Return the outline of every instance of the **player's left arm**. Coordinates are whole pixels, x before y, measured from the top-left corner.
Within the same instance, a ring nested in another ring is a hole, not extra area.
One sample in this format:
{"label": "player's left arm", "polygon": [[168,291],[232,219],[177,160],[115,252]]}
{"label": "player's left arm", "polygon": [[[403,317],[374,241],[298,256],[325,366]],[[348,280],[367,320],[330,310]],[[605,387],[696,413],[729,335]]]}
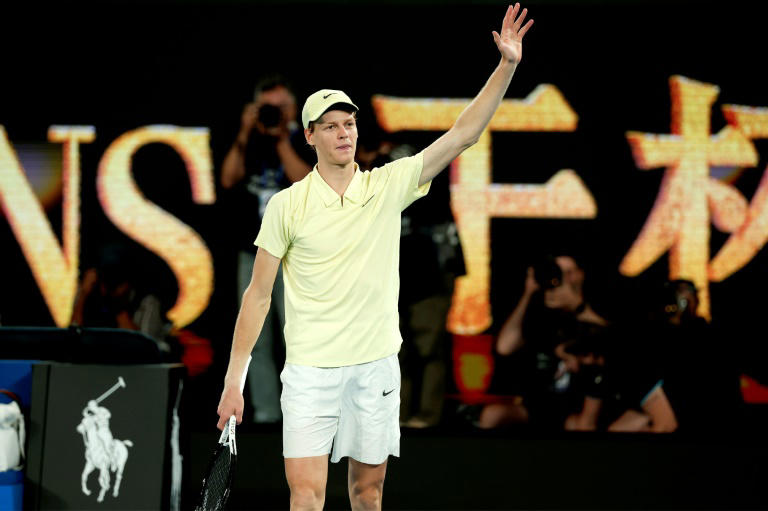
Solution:
{"label": "player's left arm", "polygon": [[508,8],[502,24],[501,34],[493,31],[493,37],[501,54],[500,62],[481,91],[459,116],[453,127],[425,149],[423,167],[419,181],[420,186],[430,181],[453,160],[476,142],[489,123],[505,94],[516,68],[522,57],[522,39],[533,23],[532,19],[523,25],[527,14],[527,9],[520,10],[520,4],[516,4]]}

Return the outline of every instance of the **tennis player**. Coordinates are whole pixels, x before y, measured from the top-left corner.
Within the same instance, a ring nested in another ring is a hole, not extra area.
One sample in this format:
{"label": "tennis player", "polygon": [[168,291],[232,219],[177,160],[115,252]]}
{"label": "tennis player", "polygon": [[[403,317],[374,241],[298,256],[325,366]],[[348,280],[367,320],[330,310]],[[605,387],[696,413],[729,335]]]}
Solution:
{"label": "tennis player", "polygon": [[368,172],[361,172],[354,161],[357,140],[356,113],[358,108],[343,91],[323,89],[308,97],[301,113],[306,140],[316,151],[318,163],[308,176],[270,198],[255,243],[258,247],[250,284],[245,292],[237,320],[224,388],[218,408],[220,430],[233,413],[241,422],[244,404],[239,382],[270,305],[270,295],[278,268],[282,261],[285,292],[286,363],[282,372],[283,452],[292,510],[323,508],[329,456],[332,462],[349,457],[349,493],[352,509],[380,509],[388,455],[399,456],[399,408],[400,372],[397,356],[401,343],[398,315],[400,211],[428,192],[432,179],[480,137],[502,100],[522,55],[522,39],[534,21],[525,22],[527,10],[509,6],[500,33],[491,33],[501,54],[500,62],[481,91],[457,119],[454,126],[419,154],[398,160]]}

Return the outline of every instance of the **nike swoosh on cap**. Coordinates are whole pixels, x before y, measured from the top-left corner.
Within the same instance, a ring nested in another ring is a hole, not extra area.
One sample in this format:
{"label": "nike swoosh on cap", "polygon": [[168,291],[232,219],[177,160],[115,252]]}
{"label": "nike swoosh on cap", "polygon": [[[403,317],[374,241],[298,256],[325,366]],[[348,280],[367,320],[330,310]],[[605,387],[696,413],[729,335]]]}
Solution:
{"label": "nike swoosh on cap", "polygon": [[330,93],[327,95],[323,96],[323,99],[327,99],[330,95],[336,94],[335,91],[334,93]]}

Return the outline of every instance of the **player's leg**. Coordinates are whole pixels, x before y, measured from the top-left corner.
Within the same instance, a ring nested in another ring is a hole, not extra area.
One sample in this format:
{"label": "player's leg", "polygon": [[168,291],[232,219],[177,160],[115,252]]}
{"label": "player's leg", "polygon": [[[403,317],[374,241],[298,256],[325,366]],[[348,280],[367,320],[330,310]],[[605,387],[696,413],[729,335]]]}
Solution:
{"label": "player's leg", "polygon": [[290,501],[292,510],[322,509],[324,503],[328,458],[338,427],[342,386],[342,373],[340,368],[322,368],[286,364],[281,375],[283,387],[281,400],[283,419],[283,451],[287,481],[291,492]]}
{"label": "player's leg", "polygon": [[336,462],[343,457],[349,457],[349,496],[352,509],[381,509],[384,481],[388,457],[392,455],[399,456],[399,409],[400,371],[397,354],[372,362],[343,368],[345,372],[345,385],[338,430],[334,443],[331,461]]}
{"label": "player's leg", "polygon": [[290,511],[307,510],[322,510],[324,503],[328,469],[328,455],[327,455],[298,458],[285,458],[285,472],[290,491]]}
{"label": "player's leg", "polygon": [[387,465],[386,461],[377,465],[362,463],[349,457],[348,480],[348,486],[351,508],[353,511],[374,510],[378,510],[382,509],[383,488]]}

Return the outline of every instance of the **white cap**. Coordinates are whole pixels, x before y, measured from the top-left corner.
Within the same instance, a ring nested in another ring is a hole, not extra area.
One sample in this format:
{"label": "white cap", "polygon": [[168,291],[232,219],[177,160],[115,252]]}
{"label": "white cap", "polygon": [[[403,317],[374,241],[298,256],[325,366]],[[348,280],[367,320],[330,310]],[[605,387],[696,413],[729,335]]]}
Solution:
{"label": "white cap", "polygon": [[308,97],[302,110],[302,123],[305,129],[309,129],[309,123],[317,120],[332,106],[338,104],[344,104],[349,105],[356,111],[360,110],[351,100],[347,94],[339,90],[323,89],[314,93]]}

